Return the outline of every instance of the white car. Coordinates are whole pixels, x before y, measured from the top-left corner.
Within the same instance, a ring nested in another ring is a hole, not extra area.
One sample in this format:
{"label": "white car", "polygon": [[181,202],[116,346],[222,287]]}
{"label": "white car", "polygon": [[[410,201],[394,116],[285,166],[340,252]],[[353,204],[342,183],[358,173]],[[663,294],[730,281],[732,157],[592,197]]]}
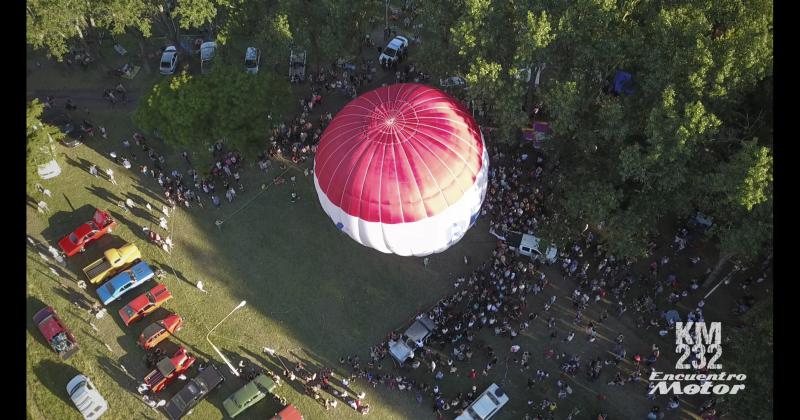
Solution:
{"label": "white car", "polygon": [[217,43],[213,42],[203,42],[200,48],[201,64],[201,74],[206,74],[210,72],[212,68],[213,60],[216,54]]}
{"label": "white car", "polygon": [[392,40],[390,41],[379,57],[379,63],[382,65],[390,64],[398,60],[400,55],[405,54],[406,50],[408,46],[408,39],[402,36],[397,36]]}
{"label": "white car", "polygon": [[71,399],[85,419],[97,419],[108,410],[108,403],[100,394],[89,379],[89,378],[81,374],[79,374],[69,381],[66,388]]}
{"label": "white car", "polygon": [[160,73],[163,75],[169,75],[174,74],[177,67],[178,55],[177,50],[175,46],[168,46],[164,51],[161,58],[160,65]]}
{"label": "white car", "polygon": [[245,60],[245,69],[247,73],[252,74],[257,74],[259,70],[260,63],[261,53],[259,49],[254,47],[249,47],[246,49]]}
{"label": "white car", "polygon": [[493,383],[461,414],[454,420],[487,420],[494,416],[509,400],[508,395],[497,385]]}

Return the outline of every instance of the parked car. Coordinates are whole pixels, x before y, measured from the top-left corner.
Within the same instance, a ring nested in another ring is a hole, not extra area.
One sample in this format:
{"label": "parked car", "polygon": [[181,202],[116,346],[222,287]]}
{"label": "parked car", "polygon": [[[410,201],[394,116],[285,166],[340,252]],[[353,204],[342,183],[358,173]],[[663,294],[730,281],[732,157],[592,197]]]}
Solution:
{"label": "parked car", "polygon": [[293,48],[290,50],[289,69],[289,78],[291,83],[297,83],[305,81],[306,75],[306,62],[307,54],[305,50],[298,48]]}
{"label": "parked car", "polygon": [[552,264],[556,262],[558,257],[558,252],[556,247],[552,243],[545,251],[541,245],[541,239],[533,235],[512,231],[506,231],[500,234],[490,229],[490,233],[507,244],[509,249],[517,251],[519,254],[528,256],[532,259],[539,259],[548,264]]}
{"label": "parked car", "polygon": [[201,74],[206,74],[210,72],[213,64],[213,60],[216,55],[217,43],[213,42],[206,42],[202,43],[200,48],[201,66]]}
{"label": "parked car", "polygon": [[508,395],[497,385],[493,383],[461,414],[454,420],[487,420],[494,416],[509,400]]}
{"label": "parked car", "polygon": [[102,285],[97,290],[98,296],[103,304],[107,305],[117,299],[125,293],[144,283],[155,275],[152,269],[145,262],[141,261],[124,270]]}
{"label": "parked car", "polygon": [[164,284],[158,284],[150,290],[132,300],[124,307],[119,310],[120,317],[125,325],[128,326],[132,323],[146,316],[162,305],[168,300],[172,298],[172,295]]}
{"label": "parked car", "polygon": [[58,316],[52,307],[46,307],[37,312],[32,319],[44,337],[54,351],[60,356],[62,360],[66,360],[76,353],[79,349],[76,339]]}
{"label": "parked car", "polygon": [[440,86],[444,88],[453,87],[466,87],[466,81],[462,77],[456,76],[452,76],[444,79],[440,79]]}
{"label": "parked car", "polygon": [[249,47],[246,49],[245,60],[245,69],[247,73],[252,74],[257,74],[259,70],[261,55],[260,49],[253,47]]}
{"label": "parked car", "polygon": [[264,398],[267,394],[271,393],[278,385],[269,377],[263,373],[256,377],[225,400],[223,402],[223,406],[228,415],[232,418],[240,414],[250,407],[254,405]]}
{"label": "parked car", "polygon": [[189,412],[195,405],[223,382],[224,378],[215,365],[209,365],[194,378],[190,379],[183,389],[173,396],[168,402],[164,408],[167,417],[173,420],[178,420]]}
{"label": "parked car", "polygon": [[278,413],[269,420],[304,420],[303,416],[297,408],[291,404],[290,404],[285,407]]}
{"label": "parked car", "polygon": [[181,329],[183,322],[182,318],[176,314],[171,314],[163,319],[148,325],[142,332],[139,337],[138,343],[143,349],[148,350],[153,348],[158,344]]}
{"label": "parked car", "polygon": [[155,369],[145,376],[143,381],[151,392],[156,393],[162,390],[179,376],[188,370],[195,362],[196,358],[188,354],[183,346],[180,346],[176,352],[170,357],[165,357],[158,361]]}
{"label": "parked car", "polygon": [[384,66],[392,63],[405,54],[408,46],[408,39],[402,36],[397,36],[389,42],[389,43],[379,56],[379,63]]}
{"label": "parked car", "polygon": [[93,420],[98,418],[108,410],[108,402],[102,396],[87,376],[80,374],[69,381],[66,387],[68,393],[71,399],[85,419],[89,419]]}
{"label": "parked car", "polygon": [[127,244],[119,248],[113,248],[109,249],[104,252],[104,257],[97,260],[87,266],[82,270],[92,284],[99,283],[109,276],[111,276],[128,265],[137,262],[141,259],[141,254],[138,248],[135,244]]}
{"label": "parked car", "polygon": [[172,75],[176,71],[178,59],[178,54],[177,50],[175,46],[168,46],[164,51],[161,58],[160,65],[160,73],[163,75]]}
{"label": "parked car", "polygon": [[411,326],[406,330],[401,339],[389,342],[389,351],[393,358],[401,364],[413,355],[415,349],[422,347],[425,341],[432,333],[435,327],[434,322],[427,316],[423,314],[417,318]]}
{"label": "parked car", "polygon": [[83,252],[86,245],[108,233],[112,232],[114,227],[116,227],[116,222],[108,212],[96,208],[93,219],[76,228],[73,232],[61,239],[58,244],[67,257],[73,256],[79,252]]}

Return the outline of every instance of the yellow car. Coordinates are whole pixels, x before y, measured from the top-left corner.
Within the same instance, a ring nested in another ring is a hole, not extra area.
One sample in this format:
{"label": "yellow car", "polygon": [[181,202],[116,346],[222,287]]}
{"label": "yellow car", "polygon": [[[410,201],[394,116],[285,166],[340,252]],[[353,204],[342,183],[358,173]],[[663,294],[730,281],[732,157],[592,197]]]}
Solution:
{"label": "yellow car", "polygon": [[106,278],[116,273],[130,264],[141,260],[141,253],[135,244],[127,244],[117,249],[109,249],[104,252],[104,257],[86,266],[83,271],[91,283],[100,283]]}

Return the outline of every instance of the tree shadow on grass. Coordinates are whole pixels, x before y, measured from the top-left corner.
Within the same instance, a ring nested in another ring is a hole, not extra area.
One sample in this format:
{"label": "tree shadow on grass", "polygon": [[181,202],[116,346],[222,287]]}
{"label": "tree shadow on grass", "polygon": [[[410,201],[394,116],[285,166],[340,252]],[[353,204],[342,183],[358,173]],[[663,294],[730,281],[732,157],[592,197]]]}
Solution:
{"label": "tree shadow on grass", "polygon": [[42,231],[42,236],[48,241],[54,244],[67,235],[80,225],[92,219],[95,209],[92,205],[87,204],[72,212],[60,211],[53,213],[48,219],[49,226]]}
{"label": "tree shadow on grass", "polygon": [[52,393],[57,396],[69,406],[74,406],[68,395],[66,386],[69,381],[76,376],[81,373],[71,365],[64,363],[60,363],[49,360],[44,360],[32,368],[39,381],[43,385]]}

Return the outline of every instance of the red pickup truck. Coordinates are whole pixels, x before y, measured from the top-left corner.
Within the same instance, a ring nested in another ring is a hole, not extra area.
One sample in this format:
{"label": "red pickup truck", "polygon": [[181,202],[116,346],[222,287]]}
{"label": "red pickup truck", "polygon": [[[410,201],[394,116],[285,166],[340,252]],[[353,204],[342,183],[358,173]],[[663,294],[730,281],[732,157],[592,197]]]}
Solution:
{"label": "red pickup truck", "polygon": [[108,212],[96,208],[93,218],[85,223],[76,228],[73,232],[61,239],[58,243],[63,252],[69,257],[84,251],[84,247],[90,242],[99,238],[108,233],[112,232],[113,228],[116,227],[116,222]]}
{"label": "red pickup truck", "polygon": [[55,311],[52,307],[46,307],[35,314],[33,320],[46,340],[54,350],[58,353],[62,360],[66,360],[76,353],[79,349],[76,339],[57,315]]}
{"label": "red pickup truck", "polygon": [[160,392],[176,378],[189,369],[197,358],[188,355],[184,347],[180,346],[176,352],[174,352],[172,357],[164,357],[156,363],[156,368],[144,378],[144,382],[150,391],[154,393]]}

